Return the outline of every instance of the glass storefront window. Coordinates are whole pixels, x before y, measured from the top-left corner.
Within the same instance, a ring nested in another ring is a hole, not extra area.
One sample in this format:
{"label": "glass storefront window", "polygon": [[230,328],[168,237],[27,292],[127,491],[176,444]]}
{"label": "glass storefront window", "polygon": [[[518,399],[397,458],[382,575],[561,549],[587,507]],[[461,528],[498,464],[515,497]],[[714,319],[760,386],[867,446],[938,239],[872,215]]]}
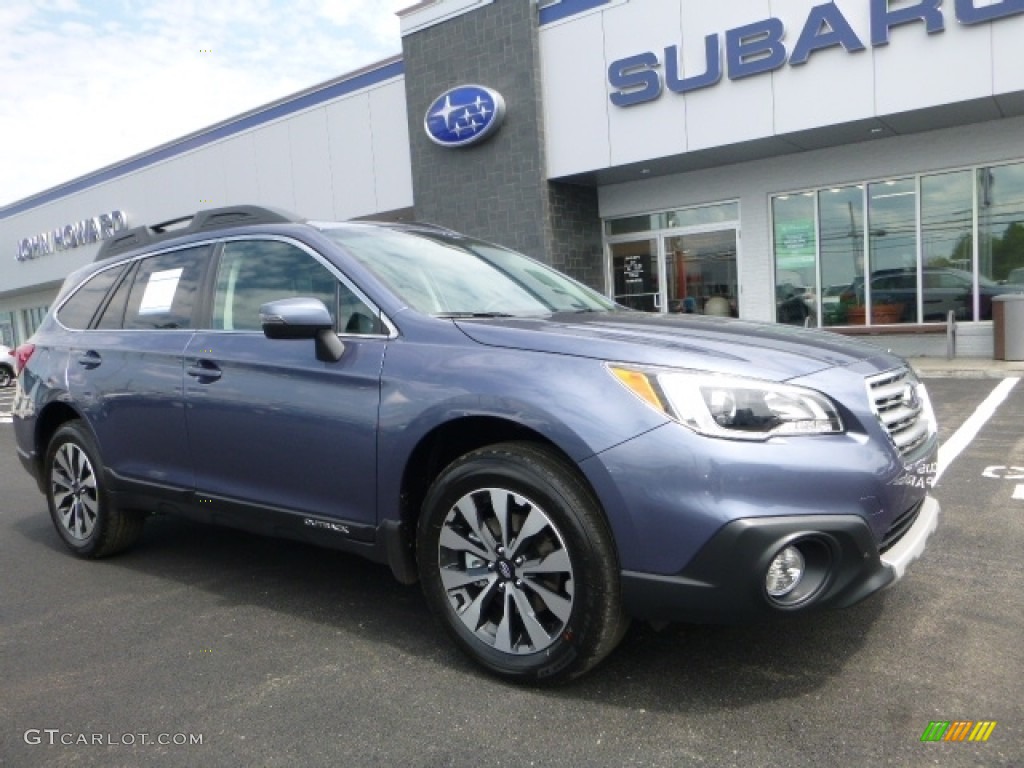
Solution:
{"label": "glass storefront window", "polygon": [[48,309],[47,305],[23,310],[21,310],[21,317],[26,339],[32,335],[41,323],[45,316]]}
{"label": "glass storefront window", "polygon": [[772,198],[777,322],[798,323],[801,319],[796,297],[820,311],[821,326],[945,322],[951,313],[959,321],[992,320],[992,297],[1011,292],[1024,292],[1024,162],[779,195]]}
{"label": "glass storefront window", "polygon": [[978,202],[978,237],[979,313],[981,319],[991,319],[991,298],[1003,292],[1024,290],[1024,162],[1018,164],[978,169],[977,174]]}
{"label": "glass storefront window", "polygon": [[918,270],[917,262],[916,182],[913,178],[880,182],[868,185],[869,259],[871,278],[866,294],[872,324],[888,324],[917,321]]}
{"label": "glass storefront window", "polygon": [[[951,173],[923,176],[921,182],[922,278],[923,289],[922,322],[945,322],[951,309],[957,320],[974,320],[973,283],[973,203],[972,174],[969,170]],[[952,293],[940,287],[941,283],[950,284],[960,282],[961,289]]]}
{"label": "glass storefront window", "polygon": [[15,347],[14,326],[14,317],[12,312],[0,312],[0,344],[10,347]]}
{"label": "glass storefront window", "polygon": [[779,196],[772,201],[773,227],[775,244],[776,320],[781,323],[803,325],[808,317],[817,316],[817,299],[818,289],[816,264],[817,238],[814,193]]}
{"label": "glass storefront window", "polygon": [[865,320],[863,280],[865,255],[864,224],[864,191],[861,185],[823,190],[818,194],[820,243],[819,254],[823,304],[822,325],[864,324]]}
{"label": "glass storefront window", "polygon": [[623,235],[667,229],[675,229],[705,226],[735,221],[739,219],[739,205],[736,201],[727,202],[646,215],[607,220],[605,224],[605,231],[608,236]]}
{"label": "glass storefront window", "polygon": [[677,228],[700,227],[738,220],[739,216],[738,202],[728,202],[719,204],[673,211],[663,214],[664,219],[662,227],[670,229]]}
{"label": "glass storefront window", "polygon": [[650,231],[657,228],[656,223],[657,215],[643,215],[611,220],[607,221],[605,226],[606,234],[611,236],[637,233]]}

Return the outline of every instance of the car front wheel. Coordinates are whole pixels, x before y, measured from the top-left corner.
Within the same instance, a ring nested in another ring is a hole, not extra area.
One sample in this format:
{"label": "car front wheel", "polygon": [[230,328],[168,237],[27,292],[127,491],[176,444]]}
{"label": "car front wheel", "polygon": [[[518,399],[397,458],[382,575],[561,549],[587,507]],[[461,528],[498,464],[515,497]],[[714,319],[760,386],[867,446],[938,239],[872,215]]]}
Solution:
{"label": "car front wheel", "polygon": [[79,421],[71,421],[60,427],[51,440],[47,452],[45,468],[46,492],[51,518],[61,538],[74,553],[83,557],[98,558],[114,554],[132,545],[142,535],[143,515],[135,511],[118,509],[112,503],[104,487],[99,453],[91,436]]}
{"label": "car front wheel", "polygon": [[595,665],[615,647],[628,624],[621,607],[617,560],[609,531],[592,495],[572,467],[551,450],[528,443],[508,443],[473,451],[454,462],[437,478],[427,494],[418,531],[417,554],[422,584],[430,606],[459,646],[486,669],[505,678],[528,681],[554,681],[578,676]]}

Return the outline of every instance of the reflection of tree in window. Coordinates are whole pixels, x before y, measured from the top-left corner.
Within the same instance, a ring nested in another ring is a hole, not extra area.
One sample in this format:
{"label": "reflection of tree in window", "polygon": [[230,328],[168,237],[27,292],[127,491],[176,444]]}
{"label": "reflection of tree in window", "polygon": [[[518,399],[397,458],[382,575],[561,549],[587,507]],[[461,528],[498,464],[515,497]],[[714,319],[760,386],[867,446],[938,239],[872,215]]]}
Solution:
{"label": "reflection of tree in window", "polygon": [[214,328],[220,330],[261,331],[259,311],[263,304],[277,300],[296,297],[310,297],[320,299],[331,313],[332,318],[337,322],[337,280],[327,269],[307,253],[290,244],[278,241],[239,241],[226,244],[218,269],[214,305]]}
{"label": "reflection of tree in window", "polygon": [[1011,272],[1024,266],[1024,162],[1018,164],[979,169],[977,173],[979,218],[979,274],[999,282],[1008,280]]}

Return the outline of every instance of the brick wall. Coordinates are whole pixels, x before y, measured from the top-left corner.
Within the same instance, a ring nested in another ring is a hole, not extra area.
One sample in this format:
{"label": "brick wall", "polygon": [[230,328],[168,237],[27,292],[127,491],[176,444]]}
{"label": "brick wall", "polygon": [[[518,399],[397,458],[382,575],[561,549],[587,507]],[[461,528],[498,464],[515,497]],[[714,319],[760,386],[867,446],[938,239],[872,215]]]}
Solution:
{"label": "brick wall", "polygon": [[[499,0],[480,9],[404,37],[403,42],[415,213],[417,220],[435,223],[519,250],[552,265],[597,288],[604,290],[600,228],[596,189],[547,182],[545,170],[536,5],[520,0]],[[506,101],[506,117],[498,132],[481,144],[454,149],[434,145],[422,129],[425,110],[444,90],[463,84],[476,84],[496,89]]]}

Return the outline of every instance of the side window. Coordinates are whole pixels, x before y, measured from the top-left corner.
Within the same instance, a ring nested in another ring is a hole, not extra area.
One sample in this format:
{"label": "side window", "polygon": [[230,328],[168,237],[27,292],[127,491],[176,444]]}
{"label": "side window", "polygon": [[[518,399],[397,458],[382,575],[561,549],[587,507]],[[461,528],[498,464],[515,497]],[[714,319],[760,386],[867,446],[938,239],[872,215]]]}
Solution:
{"label": "side window", "polygon": [[128,299],[124,320],[124,329],[181,329],[194,327],[193,310],[209,254],[209,246],[203,246],[164,253],[141,260],[136,273]]}
{"label": "side window", "polygon": [[380,324],[374,312],[343,286],[331,272],[308,253],[289,243],[273,240],[251,240],[226,242],[218,267],[213,308],[213,329],[231,331],[261,331],[259,312],[261,304],[280,299],[298,297],[310,297],[320,299],[331,313],[337,331],[353,333],[375,333]]}
{"label": "side window", "polygon": [[89,278],[61,307],[56,314],[58,319],[65,327],[73,329],[86,329],[99,308],[108,292],[125,269],[124,264],[103,271]]}
{"label": "side window", "polygon": [[128,296],[131,290],[133,282],[133,275],[130,268],[128,272],[121,280],[113,292],[105,307],[101,311],[99,319],[95,321],[94,328],[102,330],[118,329],[122,327]]}

